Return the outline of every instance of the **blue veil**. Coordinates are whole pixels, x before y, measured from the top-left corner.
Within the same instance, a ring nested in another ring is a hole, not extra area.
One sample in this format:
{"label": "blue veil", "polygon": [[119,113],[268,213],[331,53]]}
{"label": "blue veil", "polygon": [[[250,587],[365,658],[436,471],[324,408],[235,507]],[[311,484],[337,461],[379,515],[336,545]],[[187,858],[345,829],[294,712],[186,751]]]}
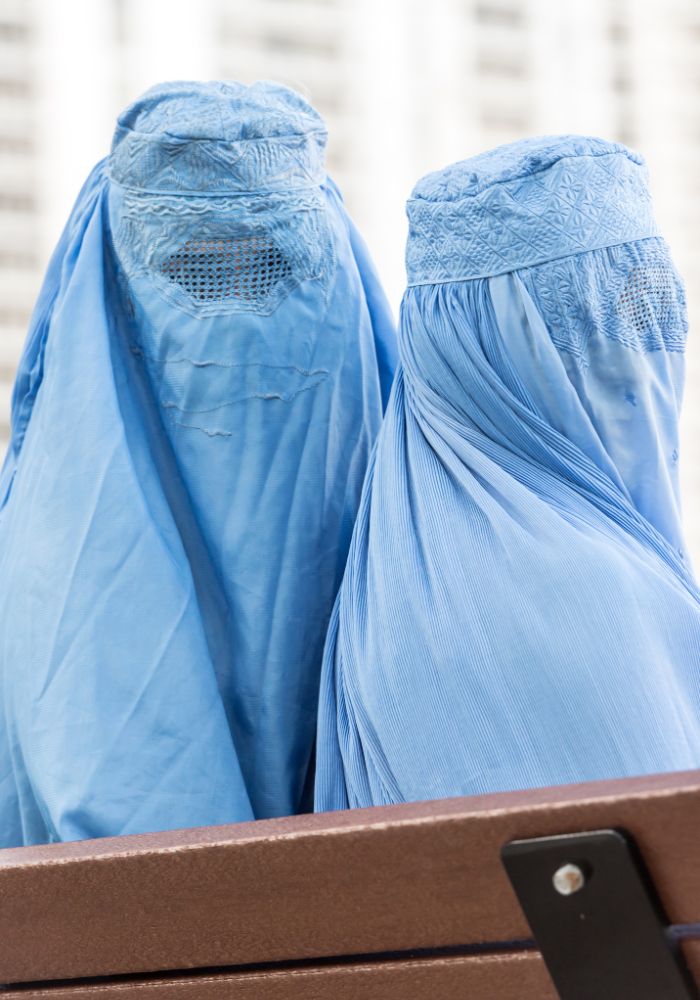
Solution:
{"label": "blue veil", "polygon": [[89,176],[54,255],[38,302],[14,390],[12,436],[0,487],[0,845],[12,845],[219,823],[292,813],[310,805],[318,681],[325,632],[346,557],[368,457],[378,430],[395,360],[392,320],[366,251],[324,169],[325,128],[317,113],[295,93],[274,84],[176,83],[153,88],[119,118],[111,155]]}
{"label": "blue veil", "polygon": [[684,290],[653,219],[643,161],[622,146],[568,135],[518,142],[453,166],[420,180],[409,202],[408,287],[402,303],[399,342],[401,363],[365,486],[341,591],[331,620],[322,676],[315,806],[321,810],[524,788],[700,766],[700,598],[683,548],[678,487],[678,428],[686,322]]}

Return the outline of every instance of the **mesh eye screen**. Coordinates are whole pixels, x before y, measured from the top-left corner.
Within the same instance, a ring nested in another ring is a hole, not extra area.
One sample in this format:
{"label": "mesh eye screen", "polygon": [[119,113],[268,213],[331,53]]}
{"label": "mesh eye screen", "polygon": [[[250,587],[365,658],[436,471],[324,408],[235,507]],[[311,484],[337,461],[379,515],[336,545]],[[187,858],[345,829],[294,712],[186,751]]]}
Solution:
{"label": "mesh eye screen", "polygon": [[618,299],[617,308],[619,316],[629,325],[641,333],[648,333],[660,328],[675,326],[678,315],[679,305],[677,288],[671,268],[662,264],[651,264],[633,268]]}
{"label": "mesh eye screen", "polygon": [[161,271],[170,281],[179,285],[190,297],[199,302],[223,302],[235,300],[248,305],[265,302],[278,283],[291,275],[291,265],[272,240],[266,235],[253,235],[244,237],[191,239],[187,241],[161,263]]}

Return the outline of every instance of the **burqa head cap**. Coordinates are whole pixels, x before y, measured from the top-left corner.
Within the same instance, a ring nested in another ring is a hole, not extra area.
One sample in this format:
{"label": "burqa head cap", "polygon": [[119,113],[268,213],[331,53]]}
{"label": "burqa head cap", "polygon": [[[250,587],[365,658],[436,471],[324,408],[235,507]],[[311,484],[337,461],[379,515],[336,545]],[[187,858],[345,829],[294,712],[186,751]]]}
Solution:
{"label": "burqa head cap", "polygon": [[645,161],[624,146],[597,138],[567,135],[536,137],[505,145],[425,176],[417,184],[408,203],[409,233],[406,260],[409,286],[489,277],[580,253],[659,235],[653,215]]}
{"label": "burqa head cap", "polygon": [[110,157],[110,177],[127,188],[176,194],[227,194],[294,189],[317,185],[325,178],[324,159],[326,131],[322,118],[300,95],[282,85],[264,81],[249,86],[235,82],[214,81],[207,83],[176,82],[157,85],[149,90],[119,116]]}

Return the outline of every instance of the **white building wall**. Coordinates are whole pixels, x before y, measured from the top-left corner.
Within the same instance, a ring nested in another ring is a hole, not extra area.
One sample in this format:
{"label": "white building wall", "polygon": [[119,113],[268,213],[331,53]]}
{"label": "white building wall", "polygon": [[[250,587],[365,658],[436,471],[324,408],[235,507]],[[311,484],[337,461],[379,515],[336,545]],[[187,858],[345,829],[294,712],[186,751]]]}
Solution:
{"label": "white building wall", "polygon": [[627,107],[635,144],[646,157],[650,167],[657,217],[672,250],[675,261],[687,282],[690,325],[688,346],[686,391],[681,430],[681,470],[687,540],[697,568],[700,564],[700,255],[697,248],[700,238],[700,5],[692,0],[639,1],[625,0],[621,5],[629,39],[629,65]]}
{"label": "white building wall", "polygon": [[8,435],[9,402],[14,369],[37,288],[42,260],[37,244],[41,228],[36,179],[38,163],[37,152],[35,58],[36,34],[35,10],[30,2],[3,0],[0,10],[0,455]]}
{"label": "white building wall", "polygon": [[0,0],[0,450],[6,434],[10,382],[42,271],[79,188],[91,166],[108,151],[116,112],[150,85],[166,78],[273,78],[302,90],[319,109],[329,124],[329,167],[372,251],[395,309],[404,284],[405,201],[418,177],[449,162],[524,135],[572,131],[615,137],[639,149],[649,160],[659,219],[688,282],[691,320],[699,329],[690,342],[688,387],[683,425],[683,466],[686,518],[697,561],[700,556],[700,256],[694,250],[700,231],[700,4],[693,0],[429,0],[215,0]]}

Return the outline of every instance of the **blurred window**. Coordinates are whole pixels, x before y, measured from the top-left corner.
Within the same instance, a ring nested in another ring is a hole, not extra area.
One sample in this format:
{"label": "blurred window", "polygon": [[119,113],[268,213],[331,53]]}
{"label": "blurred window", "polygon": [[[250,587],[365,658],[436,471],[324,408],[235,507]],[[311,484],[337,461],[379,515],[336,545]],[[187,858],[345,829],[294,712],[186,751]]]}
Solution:
{"label": "blurred window", "polygon": [[14,22],[0,21],[0,41],[4,41],[15,42],[28,39],[31,33],[29,25],[22,23]]}
{"label": "blurred window", "polygon": [[516,108],[508,107],[487,106],[481,109],[480,118],[481,126],[487,130],[503,130],[513,133],[513,138],[525,134],[531,127],[530,117],[525,110],[521,111]]}
{"label": "blurred window", "polygon": [[16,79],[0,78],[0,96],[19,97],[28,97],[32,95],[33,89],[29,81],[25,79]]}
{"label": "blurred window", "polygon": [[262,39],[264,47],[271,51],[294,54],[298,56],[302,55],[321,56],[332,58],[339,56],[338,47],[333,38],[315,38],[299,36],[286,33],[266,32]]}
{"label": "blurred window", "polygon": [[[31,310],[4,309],[0,309],[0,327],[9,327],[16,326],[23,327],[27,322],[29,318]],[[11,371],[9,381],[14,377],[14,371]]]}
{"label": "blurred window", "polygon": [[515,27],[524,24],[524,10],[519,6],[506,4],[492,3],[477,3],[475,10],[475,14],[477,21],[484,24],[499,25]]}
{"label": "blurred window", "polygon": [[477,70],[480,75],[501,76],[512,78],[520,78],[526,75],[528,71],[527,60],[520,55],[501,52],[480,52],[477,58]]}
{"label": "blurred window", "polygon": [[21,136],[6,134],[0,134],[0,153],[8,153],[27,154],[34,152],[34,142],[27,136]]}
{"label": "blurred window", "polygon": [[37,256],[31,253],[27,252],[0,250],[0,268],[4,267],[15,268],[27,268],[31,269],[38,268],[39,264]]}
{"label": "blurred window", "polygon": [[36,207],[35,199],[31,195],[25,194],[17,194],[5,192],[0,192],[0,211],[21,212],[33,211]]}

